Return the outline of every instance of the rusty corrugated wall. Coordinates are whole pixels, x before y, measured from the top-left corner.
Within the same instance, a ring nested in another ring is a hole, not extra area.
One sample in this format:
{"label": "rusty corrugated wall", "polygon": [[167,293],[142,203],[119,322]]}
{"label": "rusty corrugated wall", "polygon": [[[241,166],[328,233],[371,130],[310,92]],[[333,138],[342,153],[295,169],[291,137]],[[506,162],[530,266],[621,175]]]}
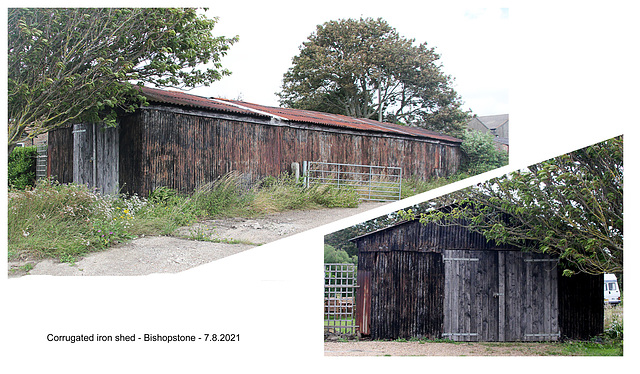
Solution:
{"label": "rusty corrugated wall", "polygon": [[282,123],[274,124],[264,120],[244,120],[218,116],[162,107],[141,109],[137,114],[122,119],[120,141],[120,181],[124,192],[146,195],[157,187],[165,186],[184,192],[193,191],[199,184],[211,181],[231,171],[241,172],[251,181],[268,176],[276,176],[289,170],[291,162],[316,161],[402,167],[404,177],[414,176],[423,179],[454,174],[460,165],[461,151],[458,143],[338,129],[329,129],[313,124]]}

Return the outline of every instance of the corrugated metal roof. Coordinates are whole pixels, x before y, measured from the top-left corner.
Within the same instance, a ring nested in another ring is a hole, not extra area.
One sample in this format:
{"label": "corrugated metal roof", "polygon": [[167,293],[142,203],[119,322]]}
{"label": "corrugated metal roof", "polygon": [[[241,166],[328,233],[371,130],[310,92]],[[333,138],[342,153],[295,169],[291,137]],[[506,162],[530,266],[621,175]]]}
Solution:
{"label": "corrugated metal roof", "polygon": [[164,103],[218,111],[278,119],[295,122],[309,123],[328,126],[358,130],[372,131],[441,140],[452,142],[461,143],[462,140],[446,135],[416,127],[412,127],[381,122],[375,120],[355,118],[342,115],[297,109],[272,107],[234,100],[207,98],[178,91],[163,90],[145,87],[139,87],[151,102]]}

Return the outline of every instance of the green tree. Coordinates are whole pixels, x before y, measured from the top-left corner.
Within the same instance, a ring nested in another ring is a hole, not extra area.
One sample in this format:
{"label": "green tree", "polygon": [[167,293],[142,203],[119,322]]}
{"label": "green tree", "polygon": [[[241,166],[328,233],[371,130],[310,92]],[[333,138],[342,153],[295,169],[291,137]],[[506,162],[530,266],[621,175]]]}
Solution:
{"label": "green tree", "polygon": [[496,148],[493,135],[489,133],[484,133],[472,130],[466,130],[462,136],[463,142],[461,147],[465,154],[465,160],[461,169],[469,174],[474,175],[482,173],[508,164],[508,152],[501,151]]}
{"label": "green tree", "polygon": [[[133,111],[145,100],[130,82],[166,87],[192,87],[209,84],[231,73],[221,67],[220,59],[237,39],[213,36],[212,31],[217,21],[198,14],[197,9],[152,8],[119,9],[81,8],[8,9],[8,144],[10,150],[19,142],[69,123],[84,121],[103,121],[112,126],[119,111]],[[207,68],[199,68],[200,64],[209,64]]]}
{"label": "green tree", "polygon": [[[499,243],[505,243],[528,250],[557,255],[568,264],[565,274],[570,275],[577,271],[591,274],[620,273],[623,269],[623,138],[620,136],[531,166],[526,169],[503,176],[455,193],[432,203],[432,207],[446,207],[450,209],[436,209],[420,214],[420,222],[437,222],[441,224],[459,224],[463,221],[467,227]],[[406,212],[405,219],[414,216],[413,212]]]}
{"label": "green tree", "polygon": [[350,256],[346,251],[337,249],[330,245],[325,244],[324,249],[324,263],[350,263],[357,264],[357,255]]}
{"label": "green tree", "polygon": [[299,55],[293,57],[293,66],[284,74],[282,91],[278,93],[281,105],[294,108],[313,110],[417,126],[454,135],[461,135],[469,114],[460,109],[461,100],[452,87],[452,78],[443,73],[438,64],[439,56],[426,43],[416,44],[414,39],[403,38],[383,19],[362,18],[358,20],[350,19],[327,22],[318,26],[316,30],[301,47]]}

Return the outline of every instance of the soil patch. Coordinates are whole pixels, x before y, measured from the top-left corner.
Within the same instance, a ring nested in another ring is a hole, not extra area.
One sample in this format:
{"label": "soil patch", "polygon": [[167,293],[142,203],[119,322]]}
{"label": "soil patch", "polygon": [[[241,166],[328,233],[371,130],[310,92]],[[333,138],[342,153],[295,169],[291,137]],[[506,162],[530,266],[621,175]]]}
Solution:
{"label": "soil patch", "polygon": [[388,341],[359,341],[355,342],[324,342],[324,348],[325,356],[543,356],[560,354],[561,348],[558,344],[550,343],[477,343],[473,342],[465,343],[424,342],[414,341],[404,342]]}

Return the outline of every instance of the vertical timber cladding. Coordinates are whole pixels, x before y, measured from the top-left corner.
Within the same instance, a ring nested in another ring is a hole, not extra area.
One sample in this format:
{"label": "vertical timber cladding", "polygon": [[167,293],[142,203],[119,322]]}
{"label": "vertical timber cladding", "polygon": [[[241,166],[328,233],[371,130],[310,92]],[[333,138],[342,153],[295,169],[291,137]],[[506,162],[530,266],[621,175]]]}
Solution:
{"label": "vertical timber cladding", "polygon": [[119,135],[118,129],[113,127],[109,128],[103,126],[99,124],[75,124],[72,128],[72,148],[73,152],[72,159],[72,182],[79,184],[83,184],[95,189],[102,194],[110,194],[117,193],[119,188],[118,173],[119,168],[118,163]]}
{"label": "vertical timber cladding", "polygon": [[557,259],[545,255],[516,251],[444,250],[445,272],[445,298],[444,337],[457,341],[546,341],[559,339],[557,271]]}
{"label": "vertical timber cladding", "polygon": [[61,183],[73,183],[73,177],[73,130],[72,126],[65,126],[49,132],[48,137],[47,157],[48,161],[47,170],[47,176]]}
{"label": "vertical timber cladding", "polygon": [[604,275],[597,276],[580,273],[569,277],[558,275],[559,283],[559,323],[563,338],[587,340],[594,336],[601,334],[604,330],[604,318],[603,297],[601,289],[604,282]]}
{"label": "vertical timber cladding", "polygon": [[288,171],[292,162],[315,161],[403,167],[403,175],[427,179],[435,175],[448,175],[457,172],[461,155],[460,144],[423,138],[391,135],[369,131],[358,131],[297,122],[270,122],[263,119],[248,120],[227,115],[222,117],[215,113],[193,112],[169,107],[156,106],[143,108],[136,114],[121,120],[120,177],[125,191],[146,195],[155,188],[165,186],[184,192],[193,191],[199,184],[211,181],[231,171],[242,173],[252,181],[269,176],[275,176]]}
{"label": "vertical timber cladding", "polygon": [[[434,339],[439,338],[442,333],[444,270],[440,254],[431,252],[399,251],[369,252],[360,253],[358,267],[359,271],[365,271],[368,276],[370,286],[359,291],[368,290],[371,294],[359,295],[358,300],[370,300],[370,314],[362,317],[364,335],[369,334],[372,339],[391,339],[416,337]],[[367,319],[370,323],[366,324]]]}
{"label": "vertical timber cladding", "polygon": [[[412,292],[398,286],[418,288],[436,298],[440,295],[440,306],[431,305],[432,310],[440,310],[440,316],[434,313],[421,317],[429,319],[430,329],[417,334],[427,335],[437,330],[437,323],[441,324],[439,337],[460,341],[539,341],[558,340],[560,331],[571,325],[575,327],[567,336],[575,336],[575,331],[590,328],[575,325],[582,314],[578,298],[572,297],[570,303],[559,304],[561,289],[559,285],[557,259],[543,254],[525,252],[489,241],[461,226],[438,226],[434,224],[422,225],[417,220],[400,224],[352,239],[358,247],[359,269],[369,272],[371,280],[371,306],[370,331],[373,338],[393,339],[415,333],[416,328],[396,328],[405,325],[412,317],[397,308],[398,303],[408,303],[414,315],[419,312],[411,302]],[[434,262],[440,261],[442,270],[439,274],[436,264],[427,270],[432,277],[425,277],[422,269],[416,272],[420,259],[419,254],[431,255]],[[602,300],[585,301],[585,307],[602,309]],[[572,294],[586,295],[571,289],[576,284],[563,286]],[[565,319],[558,318],[561,309]]]}

